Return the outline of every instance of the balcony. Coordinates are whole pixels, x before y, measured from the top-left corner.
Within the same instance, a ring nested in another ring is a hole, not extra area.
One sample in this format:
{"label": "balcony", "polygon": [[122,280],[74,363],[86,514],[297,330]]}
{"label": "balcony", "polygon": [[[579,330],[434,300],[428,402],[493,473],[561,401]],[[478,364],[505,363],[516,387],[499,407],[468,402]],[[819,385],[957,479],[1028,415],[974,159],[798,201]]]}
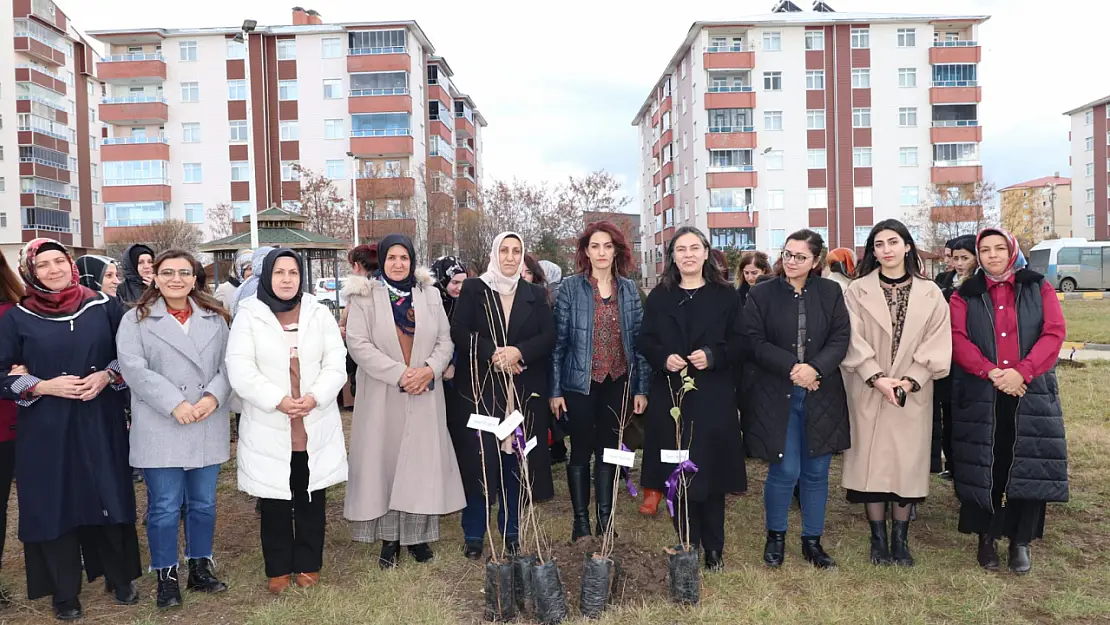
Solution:
{"label": "balcony", "polygon": [[55,66],[65,66],[68,47],[64,37],[59,33],[42,25],[36,21],[17,18],[14,22],[14,49],[34,58],[40,62]]}
{"label": "balcony", "polygon": [[404,71],[412,71],[412,60],[407,50],[401,46],[395,47],[355,48],[348,49],[347,68],[349,73]]}
{"label": "balcony", "polygon": [[397,172],[398,176],[364,176],[356,180],[356,186],[358,197],[362,199],[398,199],[412,197],[415,193],[415,180],[409,172]]}
{"label": "balcony", "polygon": [[757,145],[757,136],[752,126],[724,126],[722,127],[710,127],[708,132],[705,136],[706,149],[754,149]]}
{"label": "balcony", "polygon": [[[720,89],[711,87],[709,91],[705,96],[705,109],[728,109],[743,108],[750,109],[755,108],[756,96],[749,86],[747,91],[720,91],[714,92],[713,89]],[[727,87],[724,89],[737,89],[737,87]],[[746,87],[738,87],[743,90]]]}
{"label": "balcony", "polygon": [[71,173],[66,166],[36,158],[24,158],[20,157],[19,174],[21,178],[26,177],[34,177],[65,184],[71,183]]}
{"label": "balcony", "polygon": [[117,180],[105,179],[102,191],[102,199],[105,204],[114,203],[147,202],[171,202],[171,189],[169,177],[153,177],[155,178]]}
{"label": "balcony", "polygon": [[931,131],[931,143],[980,143],[982,139],[982,130],[977,120],[933,120]]}
{"label": "balcony", "polygon": [[952,81],[934,81],[930,90],[930,103],[934,105],[943,104],[968,104],[981,102],[981,89],[978,85],[976,80],[954,80]]}
{"label": "balcony", "polygon": [[165,124],[168,119],[168,104],[165,98],[157,96],[127,96],[103,98],[99,108],[101,121],[109,124],[133,126],[144,125]]}
{"label": "balcony", "polygon": [[472,117],[468,117],[465,113],[456,112],[455,123],[455,129],[457,134],[462,137],[471,138],[476,136],[475,132],[475,128]]}
{"label": "balcony", "polygon": [[476,163],[475,152],[469,145],[456,146],[456,163],[464,163],[469,165],[473,165]]}
{"label": "balcony", "polygon": [[981,62],[981,48],[977,41],[935,41],[929,51],[930,64],[953,64],[976,63]]}
{"label": "balcony", "polygon": [[749,45],[725,45],[723,46],[708,46],[703,55],[703,63],[706,70],[721,69],[754,69],[754,48]]}
{"label": "balcony", "polygon": [[127,85],[146,85],[159,84],[165,81],[167,76],[167,67],[165,59],[161,53],[156,54],[129,54],[109,55],[100,60],[97,65],[97,76],[107,84]]}
{"label": "balcony", "polygon": [[15,79],[17,83],[31,83],[50,90],[58,94],[67,95],[67,86],[64,80],[58,75],[50,71],[43,67],[27,64],[16,65],[15,72]]}
{"label": "balcony", "polygon": [[751,205],[744,207],[734,207],[726,209],[721,209],[710,207],[707,215],[709,228],[754,228],[758,227],[758,213]]}
{"label": "balcony", "polygon": [[706,178],[706,188],[753,188],[758,187],[757,174],[752,166],[741,166],[728,168],[709,168]]}
{"label": "balcony", "polygon": [[982,167],[977,159],[973,161],[934,161],[931,171],[931,180],[933,184],[945,185],[972,184],[983,180]]}
{"label": "balcony", "polygon": [[101,146],[101,160],[106,162],[111,161],[134,161],[149,160],[170,161],[169,141],[164,137],[111,137],[103,139]]}
{"label": "balcony", "polygon": [[412,113],[412,98],[407,88],[390,88],[386,89],[361,89],[349,91],[348,110],[349,114],[396,112]]}
{"label": "balcony", "polygon": [[389,128],[383,129],[352,130],[350,144],[352,154],[360,157],[405,156],[413,154],[414,144],[411,130],[407,128]]}

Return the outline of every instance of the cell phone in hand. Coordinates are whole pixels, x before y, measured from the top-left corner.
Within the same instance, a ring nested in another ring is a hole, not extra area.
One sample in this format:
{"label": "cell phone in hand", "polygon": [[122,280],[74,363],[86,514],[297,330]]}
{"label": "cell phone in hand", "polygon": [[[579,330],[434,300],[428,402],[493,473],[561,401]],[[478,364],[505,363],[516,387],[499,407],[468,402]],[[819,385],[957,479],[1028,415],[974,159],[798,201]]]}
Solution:
{"label": "cell phone in hand", "polygon": [[904,407],[906,403],[907,399],[907,393],[903,387],[899,386],[894,389],[898,406],[900,407]]}

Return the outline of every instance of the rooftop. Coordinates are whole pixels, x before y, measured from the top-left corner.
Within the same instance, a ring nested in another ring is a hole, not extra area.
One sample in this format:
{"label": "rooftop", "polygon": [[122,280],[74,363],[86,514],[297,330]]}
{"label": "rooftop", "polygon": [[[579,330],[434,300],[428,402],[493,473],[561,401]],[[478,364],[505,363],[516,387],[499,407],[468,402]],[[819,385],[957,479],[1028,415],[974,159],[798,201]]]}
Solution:
{"label": "rooftop", "polygon": [[1077,108],[1068,111],[1063,114],[1066,116],[1070,116],[1083,111],[1105,104],[1110,103],[1110,96],[1106,96]]}
{"label": "rooftop", "polygon": [[1000,191],[1018,189],[1039,188],[1051,186],[1071,186],[1071,179],[1069,178],[1054,176],[1047,176],[1008,186]]}

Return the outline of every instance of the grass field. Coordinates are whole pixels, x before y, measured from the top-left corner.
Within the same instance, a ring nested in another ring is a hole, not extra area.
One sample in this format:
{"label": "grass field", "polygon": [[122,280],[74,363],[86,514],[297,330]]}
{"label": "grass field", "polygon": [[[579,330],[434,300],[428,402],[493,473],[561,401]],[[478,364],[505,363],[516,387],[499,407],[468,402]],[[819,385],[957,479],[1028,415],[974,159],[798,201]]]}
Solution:
{"label": "grass field", "polygon": [[1110,298],[1101,300],[1066,300],[1061,302],[1067,323],[1067,339],[1071,341],[1106,344],[1110,344]]}
{"label": "grass field", "polygon": [[[763,531],[761,492],[765,469],[759,462],[749,462],[749,494],[729,500],[725,572],[703,576],[702,605],[687,609],[668,604],[666,596],[627,586],[602,623],[653,624],[697,623],[822,624],[1072,624],[1110,623],[1110,470],[1110,418],[1105,407],[1105,380],[1110,374],[1110,362],[1098,362],[1085,368],[1061,370],[1061,388],[1068,424],[1072,488],[1071,503],[1049,506],[1046,537],[1033,548],[1034,572],[1025,577],[985,573],[975,565],[975,539],[956,532],[957,504],[948,484],[938,479],[910,534],[918,565],[908,570],[872,567],[867,560],[868,533],[860,508],[848,505],[839,486],[839,461],[835,462],[825,546],[841,565],[833,572],[817,571],[803,562],[798,545],[799,518],[792,512],[786,566],[775,572],[761,566]],[[329,492],[329,527],[322,586],[306,591],[291,591],[277,599],[265,592],[257,520],[251,502],[235,489],[235,474],[230,464],[221,476],[216,551],[220,575],[232,586],[229,592],[211,598],[186,593],[184,608],[161,613],[153,607],[154,579],[149,574],[139,581],[143,602],[133,607],[114,606],[98,584],[85,587],[86,623],[137,624],[171,623],[278,625],[372,623],[437,624],[478,622],[481,617],[483,568],[462,556],[458,514],[444,518],[435,561],[421,566],[406,558],[397,570],[382,573],[376,564],[377,547],[351,543],[342,517],[342,487]],[[656,558],[660,578],[666,571],[663,548],[675,540],[664,510],[658,518],[646,519],[635,513],[638,502],[622,492],[617,516],[621,550]],[[25,602],[21,545],[15,538],[15,497],[1,579],[17,598],[16,604],[0,613],[0,622],[12,625],[53,622],[49,599]],[[557,498],[541,507],[551,541],[567,541],[571,514],[561,467],[556,467]],[[580,555],[561,560],[564,571],[581,568]],[[578,587],[566,588],[575,615]]]}

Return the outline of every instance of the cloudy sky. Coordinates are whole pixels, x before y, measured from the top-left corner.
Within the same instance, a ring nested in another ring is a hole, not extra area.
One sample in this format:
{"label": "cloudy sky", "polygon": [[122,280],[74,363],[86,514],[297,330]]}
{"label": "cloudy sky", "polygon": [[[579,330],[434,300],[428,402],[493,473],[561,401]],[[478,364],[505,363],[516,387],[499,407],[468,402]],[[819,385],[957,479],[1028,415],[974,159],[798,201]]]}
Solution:
{"label": "cloudy sky", "polygon": [[[738,20],[744,15],[768,12],[774,0],[685,0],[678,2],[595,0],[560,0],[553,3],[425,0],[418,2],[352,2],[348,0],[202,0],[139,3],[129,0],[56,0],[83,30],[116,28],[230,26],[250,17],[264,24],[291,24],[291,7],[298,2],[321,13],[325,23],[415,19],[455,71],[456,84],[471,95],[489,123],[485,136],[486,179],[514,177],[556,183],[569,175],[604,168],[621,178],[631,196],[636,194],[637,142],[631,120],[694,20]],[[1069,176],[1068,123],[1062,112],[1110,93],[1110,74],[1096,70],[1110,6],[1102,0],[913,0],[828,0],[836,10],[921,13],[992,14],[979,33],[984,49],[980,78],[985,93],[979,116],[984,125],[983,157],[987,179],[1000,187],[1059,171]],[[807,10],[812,2],[794,0]]]}

